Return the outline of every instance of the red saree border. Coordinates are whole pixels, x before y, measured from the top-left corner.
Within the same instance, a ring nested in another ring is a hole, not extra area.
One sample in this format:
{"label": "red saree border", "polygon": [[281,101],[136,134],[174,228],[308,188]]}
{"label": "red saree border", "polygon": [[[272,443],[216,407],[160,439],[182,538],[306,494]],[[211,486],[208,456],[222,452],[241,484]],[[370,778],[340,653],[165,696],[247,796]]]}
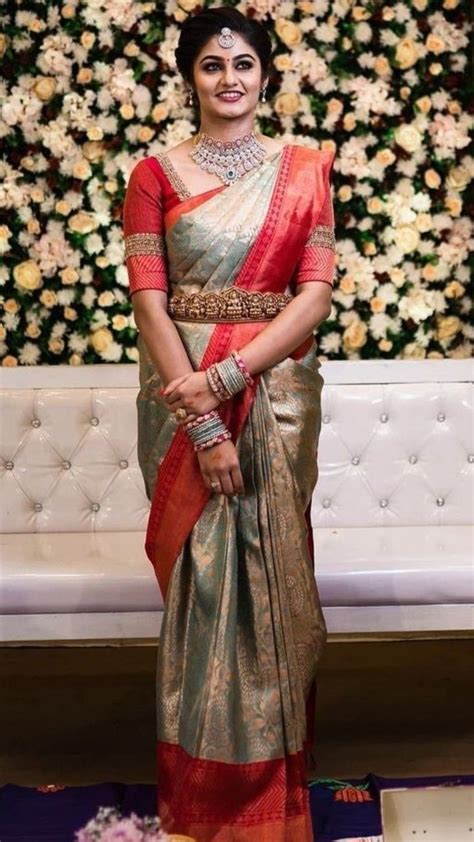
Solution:
{"label": "red saree border", "polygon": [[[268,840],[272,842],[277,839],[306,842],[313,839],[304,757],[302,751],[280,758],[248,763],[230,763],[194,757],[179,745],[157,741],[158,794],[158,811],[166,832],[193,834],[192,830],[199,826],[198,840],[214,839],[210,834],[216,826],[223,831],[222,840],[233,839],[232,832],[239,827],[246,830],[241,839],[249,840],[266,838],[252,834],[252,829],[261,831],[267,826],[278,833]],[[302,833],[292,837],[289,832],[300,824]]]}

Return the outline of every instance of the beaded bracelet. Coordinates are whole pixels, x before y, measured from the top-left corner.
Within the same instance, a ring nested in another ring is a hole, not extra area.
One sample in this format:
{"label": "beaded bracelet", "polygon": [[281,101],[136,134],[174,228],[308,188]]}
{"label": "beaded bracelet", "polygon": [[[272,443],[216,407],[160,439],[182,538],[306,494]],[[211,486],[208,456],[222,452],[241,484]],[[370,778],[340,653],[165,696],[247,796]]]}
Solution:
{"label": "beaded bracelet", "polygon": [[253,379],[246,365],[238,352],[234,350],[231,352],[230,356],[221,361],[210,366],[206,371],[206,375],[211,389],[220,401],[224,401],[236,394],[246,387],[252,385]]}
{"label": "beaded bracelet", "polygon": [[198,417],[184,426],[194,445],[194,451],[200,451],[212,447],[231,438],[231,433],[225,426],[217,411],[213,410]]}

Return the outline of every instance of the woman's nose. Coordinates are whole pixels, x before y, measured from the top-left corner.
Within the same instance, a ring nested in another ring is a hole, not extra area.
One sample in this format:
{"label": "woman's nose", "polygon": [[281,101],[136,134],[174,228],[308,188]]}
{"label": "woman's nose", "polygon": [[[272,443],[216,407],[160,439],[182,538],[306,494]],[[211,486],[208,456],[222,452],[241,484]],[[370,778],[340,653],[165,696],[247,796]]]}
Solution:
{"label": "woman's nose", "polygon": [[224,82],[229,85],[235,83],[236,77],[235,69],[230,63],[224,66],[223,75]]}

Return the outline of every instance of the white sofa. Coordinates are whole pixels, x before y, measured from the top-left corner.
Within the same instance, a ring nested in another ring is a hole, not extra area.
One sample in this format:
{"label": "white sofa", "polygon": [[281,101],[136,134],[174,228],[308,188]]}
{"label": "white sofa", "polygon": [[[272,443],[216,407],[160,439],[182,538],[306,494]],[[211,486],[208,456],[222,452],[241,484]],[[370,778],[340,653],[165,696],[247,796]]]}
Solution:
{"label": "white sofa", "polygon": [[[472,529],[474,452],[472,405],[472,360],[392,361],[323,361],[323,420],[319,452],[319,476],[312,507],[316,555],[316,576],[330,635],[405,636],[429,631],[438,634],[473,631],[474,578]],[[163,604],[152,567],[144,552],[144,533],[149,506],[136,458],[136,425],[137,365],[82,366],[24,367],[0,371],[0,516],[1,520],[0,577],[0,640],[12,646],[29,642],[98,643],[110,640],[157,640]]]}

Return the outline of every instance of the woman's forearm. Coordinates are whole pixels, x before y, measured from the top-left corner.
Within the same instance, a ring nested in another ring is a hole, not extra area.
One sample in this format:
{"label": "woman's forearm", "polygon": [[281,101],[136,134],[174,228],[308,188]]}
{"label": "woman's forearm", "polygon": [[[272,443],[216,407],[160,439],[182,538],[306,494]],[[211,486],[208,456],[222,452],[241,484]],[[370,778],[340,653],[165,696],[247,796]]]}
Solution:
{"label": "woman's forearm", "polygon": [[239,352],[251,374],[256,374],[283,360],[304,342],[313,332],[316,327],[328,317],[331,309],[331,300],[332,290],[330,284],[313,282],[307,284],[283,310],[250,342],[241,348]]}
{"label": "woman's forearm", "polygon": [[193,368],[179,334],[172,320],[167,313],[166,306],[167,298],[166,293],[153,290],[144,290],[134,294],[132,299],[134,312],[135,322],[157,371],[164,386],[174,379],[193,372]]}

